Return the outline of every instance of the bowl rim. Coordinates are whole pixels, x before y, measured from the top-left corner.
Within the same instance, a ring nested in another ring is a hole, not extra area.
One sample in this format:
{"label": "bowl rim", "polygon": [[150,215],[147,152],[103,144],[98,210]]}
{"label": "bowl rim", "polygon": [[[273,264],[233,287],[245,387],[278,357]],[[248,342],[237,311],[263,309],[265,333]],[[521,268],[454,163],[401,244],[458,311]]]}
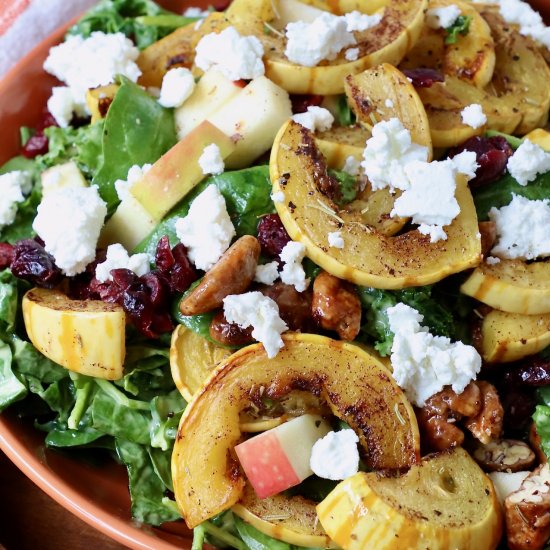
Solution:
{"label": "bowl rim", "polygon": [[[5,412],[0,415],[0,450],[36,485],[56,502],[89,525],[116,541],[130,548],[138,550],[175,550],[183,547],[157,537],[151,527],[141,528],[139,523],[133,522],[130,517],[125,520],[106,511],[92,500],[87,500],[75,490],[71,484],[60,477],[13,431],[12,426],[17,417],[8,416]],[[0,80],[0,98],[5,92],[17,80],[24,67],[29,65],[45,48],[48,43],[60,41],[68,28],[78,20],[78,15],[68,23],[61,26],[39,43],[13,66]]]}

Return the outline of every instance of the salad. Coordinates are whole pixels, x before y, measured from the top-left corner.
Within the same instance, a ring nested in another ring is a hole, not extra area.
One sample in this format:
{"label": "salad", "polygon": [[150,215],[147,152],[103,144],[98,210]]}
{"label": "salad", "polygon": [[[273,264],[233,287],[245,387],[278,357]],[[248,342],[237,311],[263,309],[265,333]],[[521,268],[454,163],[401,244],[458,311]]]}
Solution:
{"label": "salad", "polygon": [[380,2],[238,0],[205,11],[192,6],[182,15],[166,11],[150,0],[103,0],[70,29],[63,43],[51,49],[43,69],[59,79],[36,127],[21,129],[21,153],[0,168],[0,406],[32,420],[49,447],[108,454],[127,467],[133,519],[153,525],[182,520],[193,530],[193,549],[209,544],[240,549],[341,548],[544,548],[550,539],[550,263],[550,133],[545,130],[550,106],[550,35],[540,16],[521,0],[475,3],[458,0],[387,0]]}

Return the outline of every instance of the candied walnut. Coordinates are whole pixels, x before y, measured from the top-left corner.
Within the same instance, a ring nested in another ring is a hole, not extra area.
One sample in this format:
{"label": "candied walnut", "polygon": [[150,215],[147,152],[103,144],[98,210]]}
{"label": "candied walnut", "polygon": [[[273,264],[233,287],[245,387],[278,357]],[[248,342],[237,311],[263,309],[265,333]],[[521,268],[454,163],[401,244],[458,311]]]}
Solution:
{"label": "candied walnut", "polygon": [[473,453],[473,458],[482,466],[485,471],[494,472],[517,472],[531,468],[535,460],[535,454],[525,442],[517,440],[506,439],[490,441],[488,444],[478,444]]}
{"label": "candied walnut", "polygon": [[494,439],[499,438],[502,432],[504,411],[495,387],[491,384],[485,381],[481,381],[476,383],[481,391],[482,399],[482,406],[481,410],[477,415],[467,419],[464,423],[465,427],[470,431],[475,438],[485,444]]}
{"label": "candied walnut", "polygon": [[336,331],[339,337],[344,340],[354,340],[359,333],[361,321],[361,304],[353,285],[323,271],[316,278],[313,285],[312,314],[315,321],[321,328]]}
{"label": "candied walnut", "polygon": [[252,327],[242,328],[236,323],[230,323],[225,317],[223,311],[219,311],[212,319],[209,329],[209,333],[212,339],[223,345],[232,346],[240,346],[252,343],[254,340],[251,335],[252,331]]}
{"label": "candied walnut", "polygon": [[180,303],[180,310],[185,315],[194,315],[208,312],[221,307],[225,297],[234,294],[240,294],[246,291],[253,280],[260,253],[260,245],[257,239],[249,235],[245,235],[239,239],[229,248],[212,268],[207,272],[202,280]]}
{"label": "candied walnut", "polygon": [[523,482],[519,490],[512,493],[506,497],[504,504],[508,547],[512,550],[539,550],[543,548],[550,537],[550,472],[547,464],[540,466],[530,474]]}
{"label": "candied walnut", "polygon": [[277,282],[272,285],[261,286],[258,289],[262,294],[274,300],[278,304],[280,318],[288,325],[290,331],[298,331],[307,332],[311,330],[313,323],[311,312],[312,295],[310,289],[303,292],[298,292],[293,285],[288,285],[281,282]]}

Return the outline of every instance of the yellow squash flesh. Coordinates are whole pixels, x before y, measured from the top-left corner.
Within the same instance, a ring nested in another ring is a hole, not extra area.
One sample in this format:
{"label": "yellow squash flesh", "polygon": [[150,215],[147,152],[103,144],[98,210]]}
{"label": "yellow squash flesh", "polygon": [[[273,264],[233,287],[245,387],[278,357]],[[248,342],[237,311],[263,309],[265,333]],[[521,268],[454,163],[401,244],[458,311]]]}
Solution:
{"label": "yellow squash flesh", "polygon": [[[458,177],[456,197],[461,209],[460,213],[446,230],[449,240],[430,243],[428,238],[415,230],[393,237],[384,235],[367,225],[359,212],[353,210],[353,203],[340,211],[337,206],[318,190],[316,180],[325,172],[326,166],[316,150],[310,132],[300,125],[290,121],[281,128],[273,146],[270,163],[270,174],[274,192],[283,191],[285,195],[285,203],[276,203],[277,210],[286,229],[293,240],[301,242],[306,246],[308,257],[333,275],[357,284],[379,288],[393,289],[434,283],[449,275],[480,264],[481,248],[478,232],[477,218],[472,198],[465,179]],[[340,230],[344,241],[344,249],[337,249],[328,246],[327,239],[328,232]]]}
{"label": "yellow squash flesh", "polygon": [[121,306],[94,300],[73,300],[56,290],[33,288],[23,296],[22,308],[26,331],[32,344],[43,354],[51,360],[72,371],[89,376],[110,380],[122,379],[125,353],[125,314]]}
{"label": "yellow squash flesh", "polygon": [[400,67],[409,69],[416,68],[432,68],[440,71],[445,75],[456,76],[482,89],[491,81],[495,65],[495,54],[494,43],[489,26],[476,9],[470,3],[459,0],[430,0],[429,9],[444,8],[455,4],[460,10],[462,15],[471,18],[468,33],[464,36],[459,34],[454,44],[444,44],[447,36],[445,29],[433,29],[424,23],[421,36],[412,50],[408,52]]}
{"label": "yellow squash flesh", "polygon": [[481,329],[481,354],[484,360],[489,363],[502,363],[515,361],[539,352],[550,344],[550,314],[525,315],[500,311],[495,309],[488,313],[483,319]]}
{"label": "yellow squash flesh", "polygon": [[366,463],[371,467],[392,469],[408,467],[419,459],[419,439],[418,428],[413,410],[400,388],[394,382],[390,373],[377,358],[356,346],[317,335],[305,334],[283,334],[284,345],[275,358],[269,360],[261,343],[240,350],[228,358],[211,376],[186,409],[180,423],[172,458],[172,471],[176,501],[189,527],[193,527],[237,503],[243,495],[245,480],[233,451],[235,445],[243,440],[238,421],[240,412],[261,396],[273,399],[281,398],[294,389],[306,390],[322,397],[335,415],[348,423],[358,434]]}
{"label": "yellow squash flesh", "polygon": [[232,507],[232,511],[260,531],[274,538],[297,546],[319,548],[329,548],[335,546],[326,533],[318,520],[314,502],[299,496],[290,497],[280,494],[260,500],[248,483],[240,501]]}
{"label": "yellow squash flesh", "polygon": [[483,263],[478,266],[461,286],[461,292],[478,300],[496,309],[507,312],[531,315],[538,314],[550,313],[550,262],[546,261],[529,263],[519,260],[502,260],[498,263],[493,265]]}
{"label": "yellow squash flesh", "polygon": [[498,545],[502,532],[502,513],[492,483],[465,450],[458,448],[451,452],[428,456],[420,464],[413,466],[405,476],[394,478],[385,478],[375,473],[359,473],[341,482],[317,507],[319,518],[330,537],[344,550],[374,549],[379,550],[470,550],[475,549],[492,550]]}
{"label": "yellow squash flesh", "polygon": [[383,17],[379,24],[365,31],[355,33],[357,43],[354,47],[359,48],[359,58],[355,61],[347,61],[342,51],[334,61],[322,61],[318,66],[308,67],[295,64],[287,59],[284,53],[286,43],[282,37],[274,33],[267,34],[263,33],[257,37],[264,43],[266,76],[291,93],[328,95],[342,93],[344,89],[344,78],[350,74],[355,74],[384,62],[396,65],[400,62],[419,37],[424,19],[424,12],[427,6],[427,0],[391,0],[375,3],[364,0],[360,0],[351,8],[366,13],[372,13],[378,9],[384,8]]}
{"label": "yellow squash flesh", "polygon": [[371,135],[369,131],[358,125],[352,126],[335,126],[325,132],[315,132],[315,141],[317,146],[325,157],[330,168],[338,169],[342,169],[348,157],[352,156],[357,160],[361,160],[367,139],[369,139]]}

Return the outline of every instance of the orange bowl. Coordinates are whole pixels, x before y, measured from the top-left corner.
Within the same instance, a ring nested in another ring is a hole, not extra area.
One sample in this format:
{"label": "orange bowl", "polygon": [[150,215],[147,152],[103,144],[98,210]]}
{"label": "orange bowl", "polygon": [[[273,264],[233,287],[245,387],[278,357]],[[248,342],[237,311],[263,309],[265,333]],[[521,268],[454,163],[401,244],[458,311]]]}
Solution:
{"label": "orange bowl", "polygon": [[[122,544],[135,549],[172,550],[191,547],[191,535],[182,522],[165,524],[158,529],[138,524],[131,519],[126,470],[113,461],[97,466],[82,462],[68,454],[45,448],[43,434],[35,430],[31,423],[23,421],[9,410],[0,416],[0,449],[38,486],[63,506],[86,522]],[[33,126],[39,118],[55,80],[43,71],[42,66],[50,48],[61,40],[66,29],[62,28],[53,34],[30,53],[0,82],[0,118],[2,125],[0,136],[0,165],[19,152],[19,127],[24,126]],[[167,8],[180,13],[188,5],[208,6],[208,0],[164,0],[159,2]],[[549,20],[550,16],[550,0],[533,0],[532,4]]]}

